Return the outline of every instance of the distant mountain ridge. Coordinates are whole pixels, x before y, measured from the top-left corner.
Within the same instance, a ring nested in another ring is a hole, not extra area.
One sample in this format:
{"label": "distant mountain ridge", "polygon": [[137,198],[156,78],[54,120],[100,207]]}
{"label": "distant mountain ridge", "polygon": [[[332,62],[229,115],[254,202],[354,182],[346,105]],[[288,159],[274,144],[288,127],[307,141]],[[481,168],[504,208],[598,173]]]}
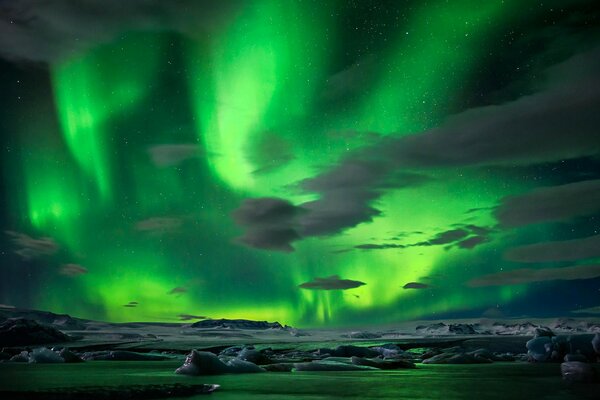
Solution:
{"label": "distant mountain ridge", "polygon": [[290,328],[282,326],[279,322],[256,321],[243,319],[208,319],[199,321],[192,324],[191,327],[196,328],[216,328],[256,330],[275,329],[279,329]]}

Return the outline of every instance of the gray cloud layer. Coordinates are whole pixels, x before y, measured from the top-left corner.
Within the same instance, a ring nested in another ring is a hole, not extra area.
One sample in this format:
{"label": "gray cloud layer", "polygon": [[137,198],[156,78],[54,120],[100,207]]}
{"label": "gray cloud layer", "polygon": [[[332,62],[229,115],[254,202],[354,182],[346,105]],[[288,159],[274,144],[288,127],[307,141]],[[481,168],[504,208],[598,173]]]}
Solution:
{"label": "gray cloud layer", "polygon": [[234,16],[234,12],[239,6],[240,0],[171,0],[167,1],[155,0],[104,0],[100,2],[96,0],[20,0],[0,2],[0,54],[9,59],[39,62],[53,62],[101,43],[109,42],[121,34],[130,31],[172,31],[191,36],[198,36],[214,30],[226,20]]}
{"label": "gray cloud layer", "polygon": [[241,206],[232,213],[232,217],[237,224],[245,228],[245,234],[238,239],[238,241],[248,246],[263,249],[289,252],[293,251],[292,242],[301,238],[298,229],[297,219],[302,210],[301,208],[295,206],[286,200],[274,198],[245,199]]}
{"label": "gray cloud layer", "polygon": [[15,248],[15,253],[22,257],[24,260],[29,260],[41,257],[53,255],[59,250],[59,246],[54,239],[48,237],[34,238],[22,233],[11,231],[4,232],[10,237]]}
{"label": "gray cloud layer", "polygon": [[501,203],[495,211],[495,216],[501,225],[507,227],[516,227],[528,224],[544,222],[567,220],[575,217],[589,215],[600,212],[600,180],[589,180],[557,186],[538,188],[524,194],[503,198]]}
{"label": "gray cloud layer", "polygon": [[521,246],[510,249],[504,255],[507,260],[527,263],[550,262],[573,261],[600,257],[600,234],[594,236],[564,241],[553,241]]}
{"label": "gray cloud layer", "polygon": [[582,265],[559,268],[533,269],[518,269],[490,274],[475,278],[466,283],[468,286],[475,287],[498,286],[511,285],[558,280],[567,280],[590,279],[600,277],[600,265],[596,264],[594,265]]}

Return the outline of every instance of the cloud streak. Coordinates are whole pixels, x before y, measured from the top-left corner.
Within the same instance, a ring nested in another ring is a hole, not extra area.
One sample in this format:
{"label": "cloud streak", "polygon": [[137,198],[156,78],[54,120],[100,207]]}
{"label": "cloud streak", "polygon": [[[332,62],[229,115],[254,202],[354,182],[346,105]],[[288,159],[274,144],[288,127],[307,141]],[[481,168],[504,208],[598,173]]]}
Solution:
{"label": "cloud streak", "polygon": [[511,261],[527,263],[550,262],[573,261],[600,257],[600,234],[594,236],[564,241],[553,241],[521,246],[510,249],[504,254],[505,259]]}
{"label": "cloud streak", "polygon": [[356,288],[367,284],[363,282],[347,279],[342,279],[337,275],[333,275],[328,277],[322,278],[317,277],[311,281],[300,284],[299,287],[303,289],[320,290],[346,290]]}
{"label": "cloud streak", "polygon": [[591,265],[581,265],[559,268],[531,269],[529,268],[506,271],[490,274],[475,278],[467,282],[467,285],[471,287],[478,287],[499,286],[525,284],[559,280],[569,280],[590,279],[600,277],[600,264],[593,264]]}
{"label": "cloud streak", "polygon": [[59,271],[60,274],[63,275],[70,277],[74,277],[86,274],[88,273],[88,269],[80,265],[69,263],[71,264],[66,264],[62,265]]}
{"label": "cloud streak", "polygon": [[59,246],[51,237],[42,237],[37,239],[22,233],[11,231],[4,232],[10,237],[15,247],[15,253],[22,257],[23,259],[28,260],[53,255],[58,252]]}
{"label": "cloud streak", "polygon": [[530,224],[548,222],[563,221],[582,216],[591,215],[600,211],[600,180],[587,180],[558,186],[538,188],[524,194],[503,198],[500,205],[495,209],[494,214],[496,218],[503,227],[517,227]]}
{"label": "cloud streak", "polygon": [[123,33],[133,31],[173,31],[192,37],[201,37],[213,31],[234,16],[241,3],[237,0],[225,0],[217,2],[205,0],[174,0],[166,2],[155,0],[105,0],[101,2],[86,0],[56,0],[48,1],[26,0],[0,2],[0,55],[12,60],[52,63],[102,43],[108,43]]}

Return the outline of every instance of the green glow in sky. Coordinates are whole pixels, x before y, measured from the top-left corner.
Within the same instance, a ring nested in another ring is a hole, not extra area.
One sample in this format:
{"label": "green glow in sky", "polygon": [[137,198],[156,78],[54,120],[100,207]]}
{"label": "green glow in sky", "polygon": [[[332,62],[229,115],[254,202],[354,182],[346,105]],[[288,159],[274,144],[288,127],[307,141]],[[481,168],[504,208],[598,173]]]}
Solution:
{"label": "green glow in sky", "polygon": [[[494,49],[521,3],[496,0],[415,2],[398,16],[379,21],[381,32],[363,32],[346,25],[348,11],[342,2],[330,1],[316,8],[312,2],[260,0],[245,3],[226,24],[208,33],[171,30],[127,32],[51,63],[50,73],[54,114],[20,124],[19,188],[11,198],[17,229],[37,237],[51,237],[61,246],[44,273],[53,289],[31,298],[27,306],[111,321],[175,321],[179,314],[270,320],[297,326],[333,326],[388,323],[494,306],[527,296],[529,286],[464,288],[466,280],[511,265],[500,258],[504,248],[526,237],[551,238],[548,227],[540,226],[511,235],[499,230],[491,210],[504,196],[520,194],[537,186],[537,182],[512,179],[523,172],[425,167],[428,180],[418,187],[379,187],[370,204],[382,214],[329,236],[307,237],[293,243],[294,253],[260,250],[236,242],[242,231],[230,215],[246,198],[277,197],[298,205],[319,199],[322,194],[303,191],[298,183],[319,174],[382,138],[404,138],[440,125],[449,115],[463,111],[470,80],[481,71],[481,63]],[[487,229],[484,243],[462,248],[454,241],[432,244],[444,231]],[[315,278],[335,276],[366,283],[350,290],[306,290],[297,286]],[[89,272],[72,278],[56,273],[65,262],[83,265]],[[361,35],[372,35],[373,46],[356,47]],[[409,282],[427,283],[428,290],[402,289]],[[356,248],[366,244],[382,244],[388,248]],[[27,133],[43,129],[43,140]],[[32,115],[31,110],[23,110],[21,117]]]}

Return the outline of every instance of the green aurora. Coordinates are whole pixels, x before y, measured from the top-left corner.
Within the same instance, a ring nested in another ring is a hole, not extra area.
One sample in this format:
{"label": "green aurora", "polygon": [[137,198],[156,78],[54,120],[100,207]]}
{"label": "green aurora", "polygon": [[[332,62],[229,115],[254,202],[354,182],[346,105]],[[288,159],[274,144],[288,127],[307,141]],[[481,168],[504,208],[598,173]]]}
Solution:
{"label": "green aurora", "polygon": [[[540,71],[569,57],[532,51],[530,73],[505,73],[486,89],[476,85],[485,79],[486,65],[498,61],[511,30],[538,19],[548,10],[527,9],[518,1],[450,1],[412,2],[410,7],[392,7],[377,32],[355,32],[345,23],[358,18],[345,3],[262,0],[247,2],[209,35],[184,35],[166,30],[125,30],[117,36],[50,62],[48,70],[51,93],[40,93],[15,107],[8,128],[16,132],[7,142],[17,150],[2,157],[8,214],[4,230],[27,233],[32,238],[49,237],[58,247],[47,256],[21,260],[11,251],[4,255],[30,276],[27,290],[9,290],[20,274],[6,272],[0,303],[54,311],[94,319],[116,321],[174,321],[179,314],[271,320],[302,327],[383,324],[404,320],[475,314],[525,300],[541,290],[539,284],[469,287],[464,283],[483,275],[523,266],[502,257],[504,250],[519,245],[562,239],[554,224],[540,224],[500,230],[494,209],[506,197],[527,193],[538,187],[567,183],[542,172],[541,182],[528,177],[535,172],[519,161],[507,168],[436,165],[405,171],[427,175],[423,182],[413,185],[382,184],[366,202],[378,211],[367,218],[323,234],[303,234],[293,242],[293,252],[253,247],[238,239],[245,231],[231,216],[246,198],[280,198],[296,206],[318,202],[322,192],[301,185],[381,142],[420,134],[443,124],[449,116],[480,105],[510,101],[537,90]],[[305,290],[299,284],[332,275],[365,283],[349,290]],[[81,265],[85,274],[61,274],[65,264]],[[426,290],[402,288],[408,282],[425,282]],[[455,241],[440,239],[440,234],[457,229]],[[477,90],[490,96],[478,103]],[[457,245],[469,237],[474,245]],[[139,302],[136,307],[123,307],[131,301]]]}

